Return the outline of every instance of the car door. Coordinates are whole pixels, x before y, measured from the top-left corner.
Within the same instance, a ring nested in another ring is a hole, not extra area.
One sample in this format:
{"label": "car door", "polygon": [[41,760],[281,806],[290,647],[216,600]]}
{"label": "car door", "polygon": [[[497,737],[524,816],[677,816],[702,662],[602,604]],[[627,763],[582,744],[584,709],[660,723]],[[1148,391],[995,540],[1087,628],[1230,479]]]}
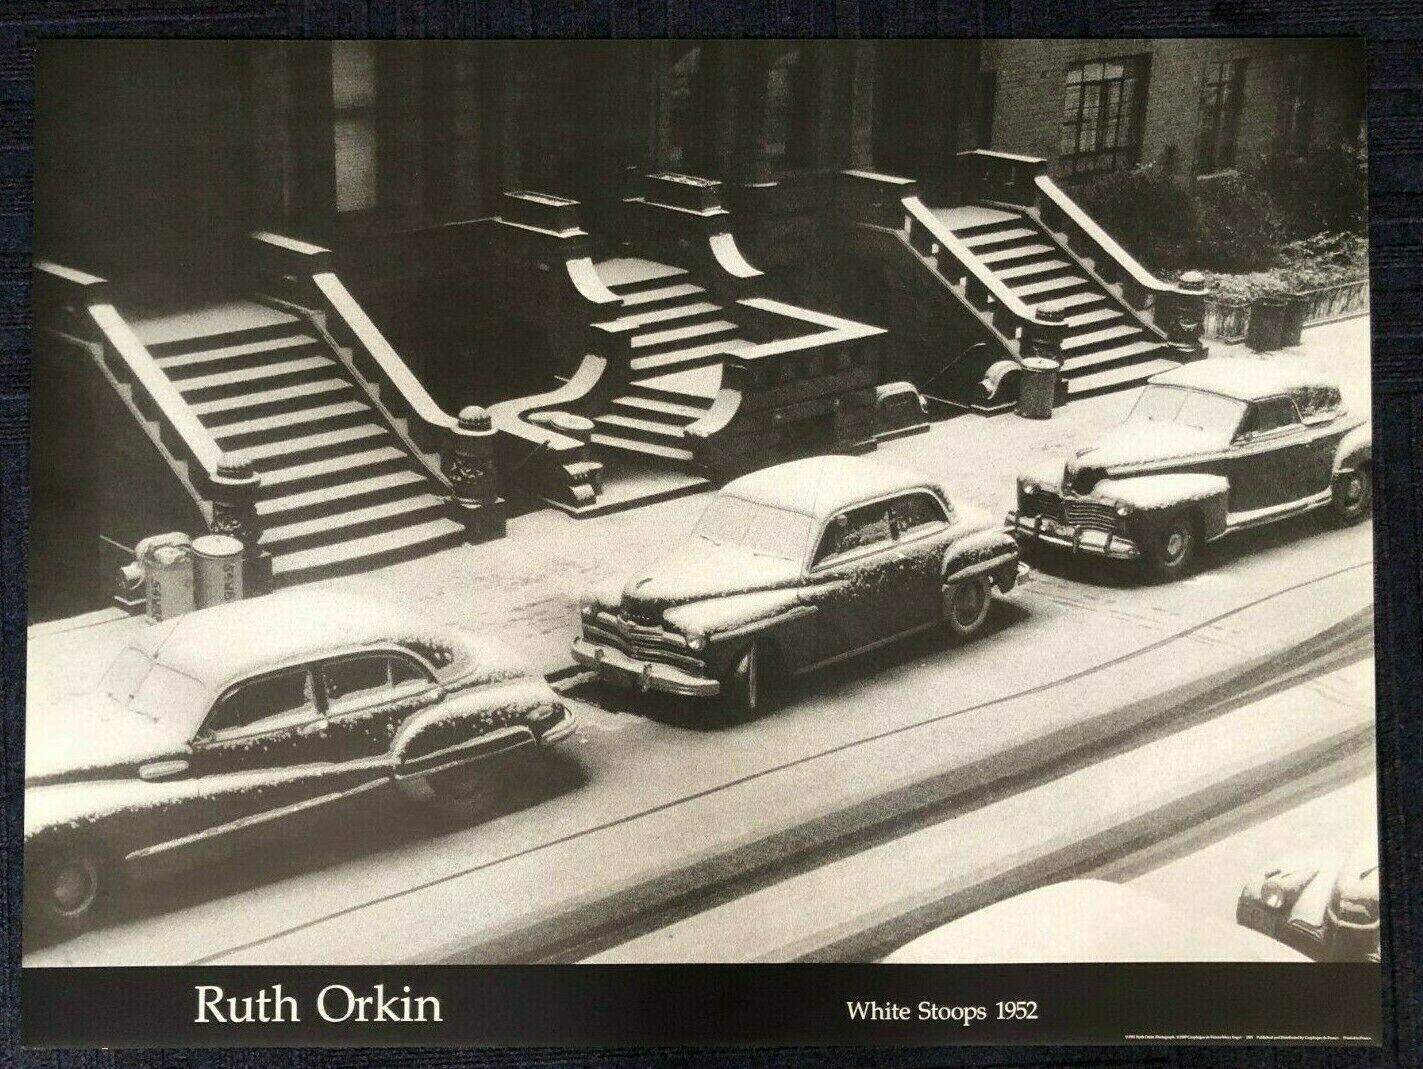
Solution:
{"label": "car door", "polygon": [[891,502],[891,535],[907,569],[900,606],[902,628],[906,629],[932,622],[938,618],[942,593],[943,558],[952,518],[943,501],[936,495],[925,489],[894,498]]}
{"label": "car door", "polygon": [[1293,400],[1285,396],[1261,399],[1251,405],[1232,443],[1229,470],[1230,487],[1228,509],[1233,519],[1259,511],[1287,505],[1307,495],[1310,442]]}
{"label": "car door", "polygon": [[193,743],[192,773],[202,777],[202,793],[211,828],[220,829],[235,822],[275,814],[354,787],[356,778],[340,763],[321,708],[313,667],[307,663],[264,673],[230,687],[218,698]]}
{"label": "car door", "polygon": [[829,592],[820,599],[820,659],[824,660],[848,653],[896,635],[911,626],[905,620],[905,607],[915,583],[914,558],[897,545],[889,499],[850,508],[831,519],[824,528],[809,570],[813,583]]}
{"label": "car door", "polygon": [[398,728],[413,713],[439,700],[440,692],[428,670],[412,656],[392,650],[353,653],[323,661],[319,667],[328,724],[335,752],[341,760],[360,761],[385,755]]}

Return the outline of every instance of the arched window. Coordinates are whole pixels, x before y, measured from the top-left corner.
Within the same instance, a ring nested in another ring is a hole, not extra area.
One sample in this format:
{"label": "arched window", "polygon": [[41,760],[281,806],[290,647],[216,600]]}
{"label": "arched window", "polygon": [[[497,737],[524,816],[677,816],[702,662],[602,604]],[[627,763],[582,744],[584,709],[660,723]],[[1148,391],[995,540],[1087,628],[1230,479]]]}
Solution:
{"label": "arched window", "polygon": [[702,148],[704,142],[703,107],[700,90],[702,49],[699,45],[683,53],[668,69],[664,86],[662,163],[667,169],[677,171],[699,171],[704,163]]}
{"label": "arched window", "polygon": [[813,104],[813,81],[810,58],[800,47],[781,52],[768,65],[764,85],[764,117],[762,144],[762,158],[774,168],[793,169],[809,165],[815,112]]}

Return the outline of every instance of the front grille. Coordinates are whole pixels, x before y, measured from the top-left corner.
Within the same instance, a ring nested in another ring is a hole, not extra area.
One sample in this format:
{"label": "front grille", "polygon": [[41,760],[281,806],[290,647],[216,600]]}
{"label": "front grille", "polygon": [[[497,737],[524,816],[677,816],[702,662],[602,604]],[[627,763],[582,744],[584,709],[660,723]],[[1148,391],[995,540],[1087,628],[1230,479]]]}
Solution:
{"label": "front grille", "polygon": [[703,668],[703,662],[690,653],[682,637],[658,627],[639,624],[624,618],[616,618],[600,614],[596,619],[585,624],[585,637],[594,642],[613,646],[629,656],[639,660],[666,664],[699,673]]}
{"label": "front grille", "polygon": [[1065,520],[1062,502],[1059,498],[1044,491],[1038,491],[1032,494],[1024,496],[1021,513],[1026,516],[1040,516],[1061,522]]}
{"label": "front grille", "polygon": [[1096,502],[1075,500],[1068,500],[1063,504],[1066,522],[1076,526],[1110,532],[1118,530],[1119,519],[1113,506]]}

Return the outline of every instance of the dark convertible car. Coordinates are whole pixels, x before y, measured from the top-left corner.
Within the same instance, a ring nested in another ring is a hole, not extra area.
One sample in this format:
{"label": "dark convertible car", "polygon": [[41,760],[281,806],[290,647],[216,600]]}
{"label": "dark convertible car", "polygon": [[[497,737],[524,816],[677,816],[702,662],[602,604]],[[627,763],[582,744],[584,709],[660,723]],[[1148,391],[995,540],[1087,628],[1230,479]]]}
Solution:
{"label": "dark convertible car", "polygon": [[1022,540],[1102,557],[1142,561],[1158,578],[1176,578],[1191,569],[1200,545],[1246,529],[1318,509],[1330,509],[1341,524],[1361,521],[1371,509],[1371,436],[1367,420],[1347,410],[1337,385],[1319,375],[1268,360],[1227,358],[1190,363],[1151,378],[1124,424],[1061,466],[1019,477],[1016,510],[1007,514],[1007,528]]}
{"label": "dark convertible car", "polygon": [[576,722],[545,682],[500,642],[362,597],[327,592],[291,591],[203,610],[152,626],[118,654],[96,690],[29,713],[27,740],[25,808],[26,903],[38,928],[60,933],[82,929],[133,867],[187,855],[193,849],[389,784],[438,809],[469,815],[485,806],[494,778],[485,760],[520,748],[539,749],[571,735]]}
{"label": "dark convertible car", "polygon": [[939,485],[921,474],[854,457],[828,456],[795,461],[761,470],[729,483],[713,499],[692,532],[667,558],[627,579],[614,581],[584,598],[581,636],[572,646],[575,659],[615,683],[698,697],[718,697],[726,714],[745,715],[762,701],[762,673],[802,672],[850,656],[912,632],[940,625],[963,640],[981,631],[989,614],[993,591],[1010,592],[1021,574],[1016,543],[985,516],[954,503]]}

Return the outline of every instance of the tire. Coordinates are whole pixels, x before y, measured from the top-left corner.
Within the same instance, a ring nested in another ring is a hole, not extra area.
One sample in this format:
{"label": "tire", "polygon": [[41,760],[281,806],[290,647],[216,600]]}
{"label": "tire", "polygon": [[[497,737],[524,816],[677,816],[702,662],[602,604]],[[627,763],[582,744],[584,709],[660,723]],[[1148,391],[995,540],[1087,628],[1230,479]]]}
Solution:
{"label": "tire", "polygon": [[1167,518],[1146,546],[1145,563],[1151,576],[1161,581],[1171,581],[1188,574],[1194,564],[1200,539],[1199,528],[1192,516],[1181,513]]}
{"label": "tire", "polygon": [[950,635],[957,641],[969,641],[983,629],[992,605],[993,596],[991,583],[988,575],[978,575],[965,580],[946,583],[943,592],[943,618]]}
{"label": "tire", "polygon": [[1331,514],[1338,525],[1345,526],[1360,522],[1371,511],[1372,501],[1371,475],[1368,468],[1364,467],[1340,473],[1334,480],[1330,505]]}
{"label": "tire", "polygon": [[36,856],[29,862],[25,888],[25,906],[37,934],[44,938],[68,938],[88,930],[118,896],[119,884],[118,871],[106,853],[86,838],[59,841],[36,848]]}
{"label": "tire", "polygon": [[459,821],[470,821],[494,815],[504,797],[503,788],[508,778],[506,769],[490,767],[490,762],[479,762],[472,765],[426,776],[396,782],[402,794],[428,814]]}
{"label": "tire", "polygon": [[721,723],[728,726],[748,720],[764,709],[768,693],[766,670],[773,659],[760,642],[748,647],[738,655],[731,668],[721,680],[721,691],[717,703]]}

